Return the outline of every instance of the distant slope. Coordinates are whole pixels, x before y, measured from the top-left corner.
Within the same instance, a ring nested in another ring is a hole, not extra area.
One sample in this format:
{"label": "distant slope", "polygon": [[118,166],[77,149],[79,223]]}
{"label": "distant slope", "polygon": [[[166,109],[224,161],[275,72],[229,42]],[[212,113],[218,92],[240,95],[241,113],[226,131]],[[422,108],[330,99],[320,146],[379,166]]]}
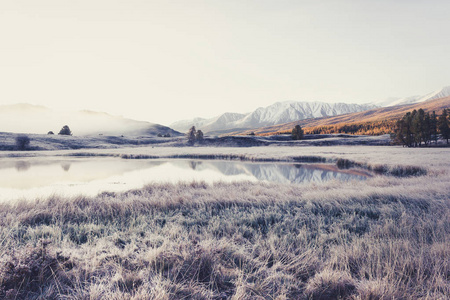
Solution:
{"label": "distant slope", "polygon": [[425,102],[425,101],[443,98],[448,97],[450,96],[450,86],[446,86],[440,89],[424,95],[418,95],[402,98],[391,98],[384,100],[376,102],[373,103],[376,105],[385,107],[390,106],[402,105],[411,104]]}
{"label": "distant slope", "polygon": [[72,131],[74,135],[96,135],[100,134],[109,135],[130,135],[134,136],[141,135],[145,135],[170,134],[171,136],[180,135],[180,133],[168,127],[143,121],[139,121],[111,115],[106,113],[90,111],[59,112],[45,107],[28,104],[16,104],[12,105],[4,105],[0,106],[0,132],[30,133],[46,133],[52,130],[56,135],[64,125],[68,125]]}
{"label": "distant slope", "polygon": [[264,126],[275,125],[304,119],[339,115],[354,112],[364,111],[376,107],[375,105],[367,104],[360,105],[358,104],[334,103],[314,102],[300,102],[288,101],[286,102],[278,102],[267,107],[261,107],[250,113],[246,114],[230,113],[226,113],[214,118],[208,119],[202,119],[198,118],[193,120],[187,120],[181,121],[171,124],[171,127],[182,132],[187,131],[192,125],[206,133],[224,133],[237,130],[256,128]]}
{"label": "distant slope", "polygon": [[169,126],[181,132],[186,132],[193,126],[205,132],[209,132],[218,130],[231,128],[231,124],[245,117],[247,114],[233,113],[228,112],[213,118],[207,119],[201,118],[197,118],[190,120],[184,120],[176,122]]}
{"label": "distant slope", "polygon": [[269,126],[251,130],[240,130],[229,133],[229,135],[248,134],[252,132],[256,134],[277,134],[275,133],[290,131],[296,125],[300,125],[305,128],[338,124],[346,124],[381,121],[390,120],[394,120],[402,117],[406,112],[422,108],[427,112],[436,111],[436,113],[440,113],[445,108],[450,108],[450,97],[446,97],[442,98],[414,104],[377,108],[361,112],[347,114],[331,117],[307,119],[273,126]]}

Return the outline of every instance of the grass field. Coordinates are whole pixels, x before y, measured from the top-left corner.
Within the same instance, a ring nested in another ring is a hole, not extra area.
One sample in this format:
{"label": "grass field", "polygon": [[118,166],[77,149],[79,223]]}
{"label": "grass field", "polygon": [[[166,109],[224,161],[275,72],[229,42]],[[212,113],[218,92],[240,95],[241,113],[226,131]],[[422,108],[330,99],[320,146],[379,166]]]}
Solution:
{"label": "grass field", "polygon": [[[209,185],[203,183],[155,184],[121,194],[104,193],[96,197],[56,198],[0,204],[0,298],[13,299],[303,299],[445,299],[450,293],[450,172],[449,149],[406,149],[399,147],[319,147],[193,148],[155,148],[84,150],[83,155],[173,156],[180,155],[234,155],[238,158],[282,160],[302,156],[318,156],[329,160],[346,159],[373,166],[383,165],[393,169],[398,165],[412,165],[427,169],[427,175],[405,177],[377,176],[362,182],[330,182],[321,184],[295,185],[256,183],[220,183]],[[75,152],[47,152],[38,155],[71,155]]]}

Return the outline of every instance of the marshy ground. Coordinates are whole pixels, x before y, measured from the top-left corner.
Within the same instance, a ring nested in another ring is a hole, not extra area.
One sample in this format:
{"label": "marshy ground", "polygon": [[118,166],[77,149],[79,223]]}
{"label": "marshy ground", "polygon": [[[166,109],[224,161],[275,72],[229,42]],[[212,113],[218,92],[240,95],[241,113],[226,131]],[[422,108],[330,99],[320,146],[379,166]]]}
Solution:
{"label": "marshy ground", "polygon": [[[399,147],[319,147],[191,148],[147,148],[88,150],[77,153],[62,152],[42,153],[38,155],[119,155],[127,158],[186,155],[231,155],[235,159],[265,159],[284,160],[299,157],[322,157],[327,160],[345,159],[385,171],[388,176],[377,176],[362,182],[331,182],[301,185],[257,183],[206,183],[152,184],[141,189],[122,193],[104,193],[95,197],[54,198],[0,204],[0,298],[21,299],[318,299],[445,299],[450,293],[450,182],[448,149],[406,149]],[[407,170],[407,164],[427,170],[426,175],[415,176],[391,170]]]}

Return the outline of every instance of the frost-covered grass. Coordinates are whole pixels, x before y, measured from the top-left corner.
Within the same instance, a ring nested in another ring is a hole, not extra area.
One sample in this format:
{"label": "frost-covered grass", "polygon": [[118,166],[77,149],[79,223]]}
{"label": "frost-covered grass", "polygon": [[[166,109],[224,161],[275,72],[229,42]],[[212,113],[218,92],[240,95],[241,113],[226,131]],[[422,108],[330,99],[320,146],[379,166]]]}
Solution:
{"label": "frost-covered grass", "polygon": [[[154,184],[141,189],[118,194],[106,193],[93,198],[53,198],[28,202],[5,203],[0,205],[0,298],[127,299],[414,299],[445,299],[450,293],[450,165],[448,149],[409,149],[393,147],[278,147],[234,148],[155,148],[79,151],[94,155],[146,155],[160,157],[167,155],[236,155],[261,159],[284,159],[303,156],[317,156],[329,159],[347,159],[361,164],[384,165],[391,169],[398,165],[411,165],[429,169],[427,175],[410,177],[378,176],[362,182],[334,182],[306,185],[293,185],[254,183],[215,184],[209,185],[202,183]],[[55,152],[42,155],[65,155],[69,152]]]}
{"label": "frost-covered grass", "polygon": [[104,194],[94,198],[60,199],[54,198],[43,201],[3,204],[0,209],[1,233],[0,297],[50,298],[57,297],[76,299],[176,299],[184,298],[205,299],[223,298],[242,299],[335,299],[339,296],[357,299],[380,299],[405,298],[444,299],[450,292],[449,280],[450,272],[450,209],[448,175],[400,179],[392,177],[377,177],[362,183],[345,183],[335,182],[305,186],[243,183],[206,185],[202,183],[150,185],[143,189],[120,194]]}
{"label": "frost-covered grass", "polygon": [[[111,149],[127,147],[157,146],[174,147],[185,147],[189,146],[184,136],[176,136],[167,138],[152,136],[110,136],[106,135],[76,136],[53,135],[43,134],[23,134],[0,132],[0,151],[13,151],[18,150],[16,144],[16,137],[25,135],[30,138],[30,143],[26,150],[29,151],[34,151],[78,149]],[[247,147],[275,145],[280,146],[314,146],[351,145],[390,145],[390,139],[388,135],[380,136],[359,136],[337,135],[308,135],[305,140],[297,141],[290,140],[290,136],[274,136],[270,137],[244,136],[206,137],[202,143],[196,143],[195,147]]]}
{"label": "frost-covered grass", "polygon": [[125,147],[160,144],[164,144],[178,139],[180,138],[165,138],[142,136],[105,136],[101,135],[95,136],[73,136],[59,135],[37,134],[21,134],[0,132],[0,151],[14,151],[18,150],[16,144],[16,138],[19,136],[26,136],[30,139],[30,143],[25,152],[32,151],[38,151],[49,150],[53,151],[57,150],[74,149],[107,149]]}

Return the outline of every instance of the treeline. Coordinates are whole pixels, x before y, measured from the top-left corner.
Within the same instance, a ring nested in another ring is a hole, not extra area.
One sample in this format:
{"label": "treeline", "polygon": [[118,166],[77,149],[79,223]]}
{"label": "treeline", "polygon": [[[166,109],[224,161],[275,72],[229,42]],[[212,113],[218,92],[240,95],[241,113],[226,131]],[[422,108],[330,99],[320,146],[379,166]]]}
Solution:
{"label": "treeline", "polygon": [[[382,121],[365,122],[357,123],[342,123],[331,125],[324,125],[312,127],[306,127],[302,129],[305,134],[341,134],[364,135],[378,135],[389,134],[393,132],[395,127],[396,121],[394,120],[386,120]],[[257,134],[260,136],[265,136],[287,134],[292,134],[292,131],[284,131],[280,131]],[[254,133],[249,135],[255,135]]]}
{"label": "treeline", "polygon": [[400,119],[396,121],[396,125],[392,137],[393,141],[398,144],[401,144],[407,147],[419,147],[423,145],[426,146],[430,145],[434,141],[435,145],[440,137],[449,143],[450,135],[450,121],[447,108],[443,110],[441,115],[438,118],[434,111],[431,113],[425,113],[423,109],[409,111]]}
{"label": "treeline", "polygon": [[358,123],[343,123],[332,125],[327,125],[305,128],[304,130],[306,134],[334,134],[338,133],[360,135],[377,135],[388,134],[394,131],[396,121],[392,120],[385,120],[383,121],[366,122]]}

